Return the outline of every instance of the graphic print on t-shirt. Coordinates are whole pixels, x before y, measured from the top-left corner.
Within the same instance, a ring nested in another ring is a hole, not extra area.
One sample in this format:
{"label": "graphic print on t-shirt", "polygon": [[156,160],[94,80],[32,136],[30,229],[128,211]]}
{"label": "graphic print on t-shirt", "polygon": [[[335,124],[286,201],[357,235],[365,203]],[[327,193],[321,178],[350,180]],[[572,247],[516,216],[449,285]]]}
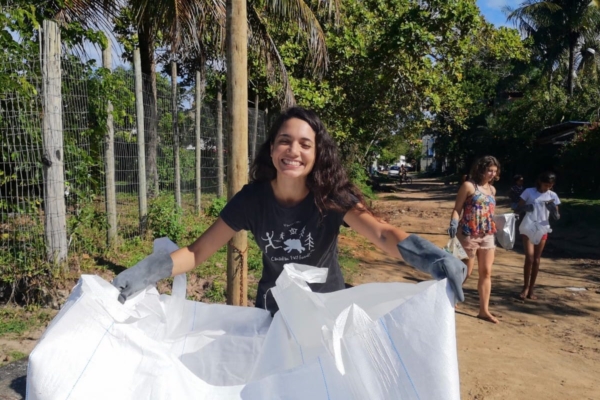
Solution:
{"label": "graphic print on t-shirt", "polygon": [[314,238],[312,232],[306,233],[306,226],[302,226],[301,221],[296,221],[291,224],[283,224],[281,231],[277,234],[273,231],[264,233],[260,238],[264,245],[263,252],[268,255],[271,261],[296,262],[307,258],[311,256],[314,250]]}

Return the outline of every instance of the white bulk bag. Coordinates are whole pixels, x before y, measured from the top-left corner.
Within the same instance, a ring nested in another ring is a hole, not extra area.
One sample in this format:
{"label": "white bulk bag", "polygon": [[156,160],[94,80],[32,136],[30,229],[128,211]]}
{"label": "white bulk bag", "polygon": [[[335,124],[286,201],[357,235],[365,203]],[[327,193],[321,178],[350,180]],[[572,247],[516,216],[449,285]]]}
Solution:
{"label": "white bulk bag", "polygon": [[537,216],[540,214],[539,206],[536,204],[533,212],[527,212],[521,223],[519,227],[519,233],[526,235],[533,244],[536,245],[540,243],[543,236],[552,231],[548,223],[544,224],[540,223],[541,219]]}
{"label": "white bulk bag", "polygon": [[517,216],[513,213],[503,214],[494,216],[494,219],[496,226],[497,231],[495,235],[496,239],[502,248],[509,250],[513,248],[515,243],[516,237],[516,222]]}
{"label": "white bulk bag", "polygon": [[82,276],[62,310],[55,318],[30,356],[27,386],[27,399],[275,399],[460,399],[456,350],[453,294],[446,280],[418,283],[375,283],[327,294],[313,293],[305,282],[324,282],[327,270],[288,263],[272,291],[281,309],[273,319],[266,310],[195,302],[185,299],[185,274],[174,278],[173,295],[159,295],[155,288],[148,288],[121,305],[117,300],[117,289],[97,276]]}

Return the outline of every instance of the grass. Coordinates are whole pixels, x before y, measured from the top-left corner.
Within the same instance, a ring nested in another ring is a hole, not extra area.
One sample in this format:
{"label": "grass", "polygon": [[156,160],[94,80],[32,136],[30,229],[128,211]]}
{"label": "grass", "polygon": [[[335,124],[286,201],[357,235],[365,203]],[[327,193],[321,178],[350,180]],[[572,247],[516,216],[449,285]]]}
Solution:
{"label": "grass", "polygon": [[28,310],[27,308],[13,307],[0,308],[0,337],[5,336],[20,336],[27,332],[46,325],[53,318],[53,313],[48,310],[38,309]]}
{"label": "grass", "polygon": [[561,198],[561,203],[559,207],[562,219],[554,223],[558,227],[576,226],[581,227],[585,226],[589,228],[597,229],[600,224],[600,199],[572,198]]}
{"label": "grass", "polygon": [[7,355],[14,361],[16,361],[24,358],[27,357],[27,354],[25,354],[19,351],[12,351]]}
{"label": "grass", "polygon": [[358,266],[359,262],[352,254],[350,248],[339,248],[338,261],[344,277],[344,280],[348,283],[353,283],[353,278],[358,272]]}

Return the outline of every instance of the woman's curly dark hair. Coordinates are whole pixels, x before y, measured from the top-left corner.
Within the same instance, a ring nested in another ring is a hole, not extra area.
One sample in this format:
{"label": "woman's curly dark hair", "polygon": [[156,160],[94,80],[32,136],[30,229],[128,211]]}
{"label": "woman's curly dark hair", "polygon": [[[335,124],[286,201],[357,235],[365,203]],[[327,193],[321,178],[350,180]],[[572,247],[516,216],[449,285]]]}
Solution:
{"label": "woman's curly dark hair", "polygon": [[487,169],[491,166],[497,166],[497,173],[493,181],[498,181],[500,178],[501,167],[499,161],[495,157],[487,155],[489,156],[484,156],[478,159],[473,163],[470,174],[470,178],[478,184],[483,183]]}
{"label": "woman's curly dark hair", "polygon": [[323,215],[327,210],[344,213],[355,207],[361,211],[368,211],[363,195],[359,189],[349,181],[347,174],[339,159],[337,147],[335,143],[328,133],[323,123],[314,111],[305,109],[301,107],[293,107],[288,109],[280,115],[270,129],[268,138],[262,145],[252,165],[250,174],[252,182],[273,181],[277,175],[277,171],[272,161],[271,154],[271,147],[282,125],[288,120],[296,118],[307,122],[315,133],[316,144],[315,149],[315,161],[312,170],[307,177],[306,185],[314,196],[316,205]]}

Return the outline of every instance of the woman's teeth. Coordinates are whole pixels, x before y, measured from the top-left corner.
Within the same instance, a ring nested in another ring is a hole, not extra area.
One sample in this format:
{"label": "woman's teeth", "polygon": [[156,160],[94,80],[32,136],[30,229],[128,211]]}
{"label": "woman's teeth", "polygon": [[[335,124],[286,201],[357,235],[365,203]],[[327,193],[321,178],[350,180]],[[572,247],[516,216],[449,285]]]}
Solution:
{"label": "woman's teeth", "polygon": [[298,161],[295,161],[283,159],[283,163],[286,165],[295,166],[299,166],[302,164]]}

